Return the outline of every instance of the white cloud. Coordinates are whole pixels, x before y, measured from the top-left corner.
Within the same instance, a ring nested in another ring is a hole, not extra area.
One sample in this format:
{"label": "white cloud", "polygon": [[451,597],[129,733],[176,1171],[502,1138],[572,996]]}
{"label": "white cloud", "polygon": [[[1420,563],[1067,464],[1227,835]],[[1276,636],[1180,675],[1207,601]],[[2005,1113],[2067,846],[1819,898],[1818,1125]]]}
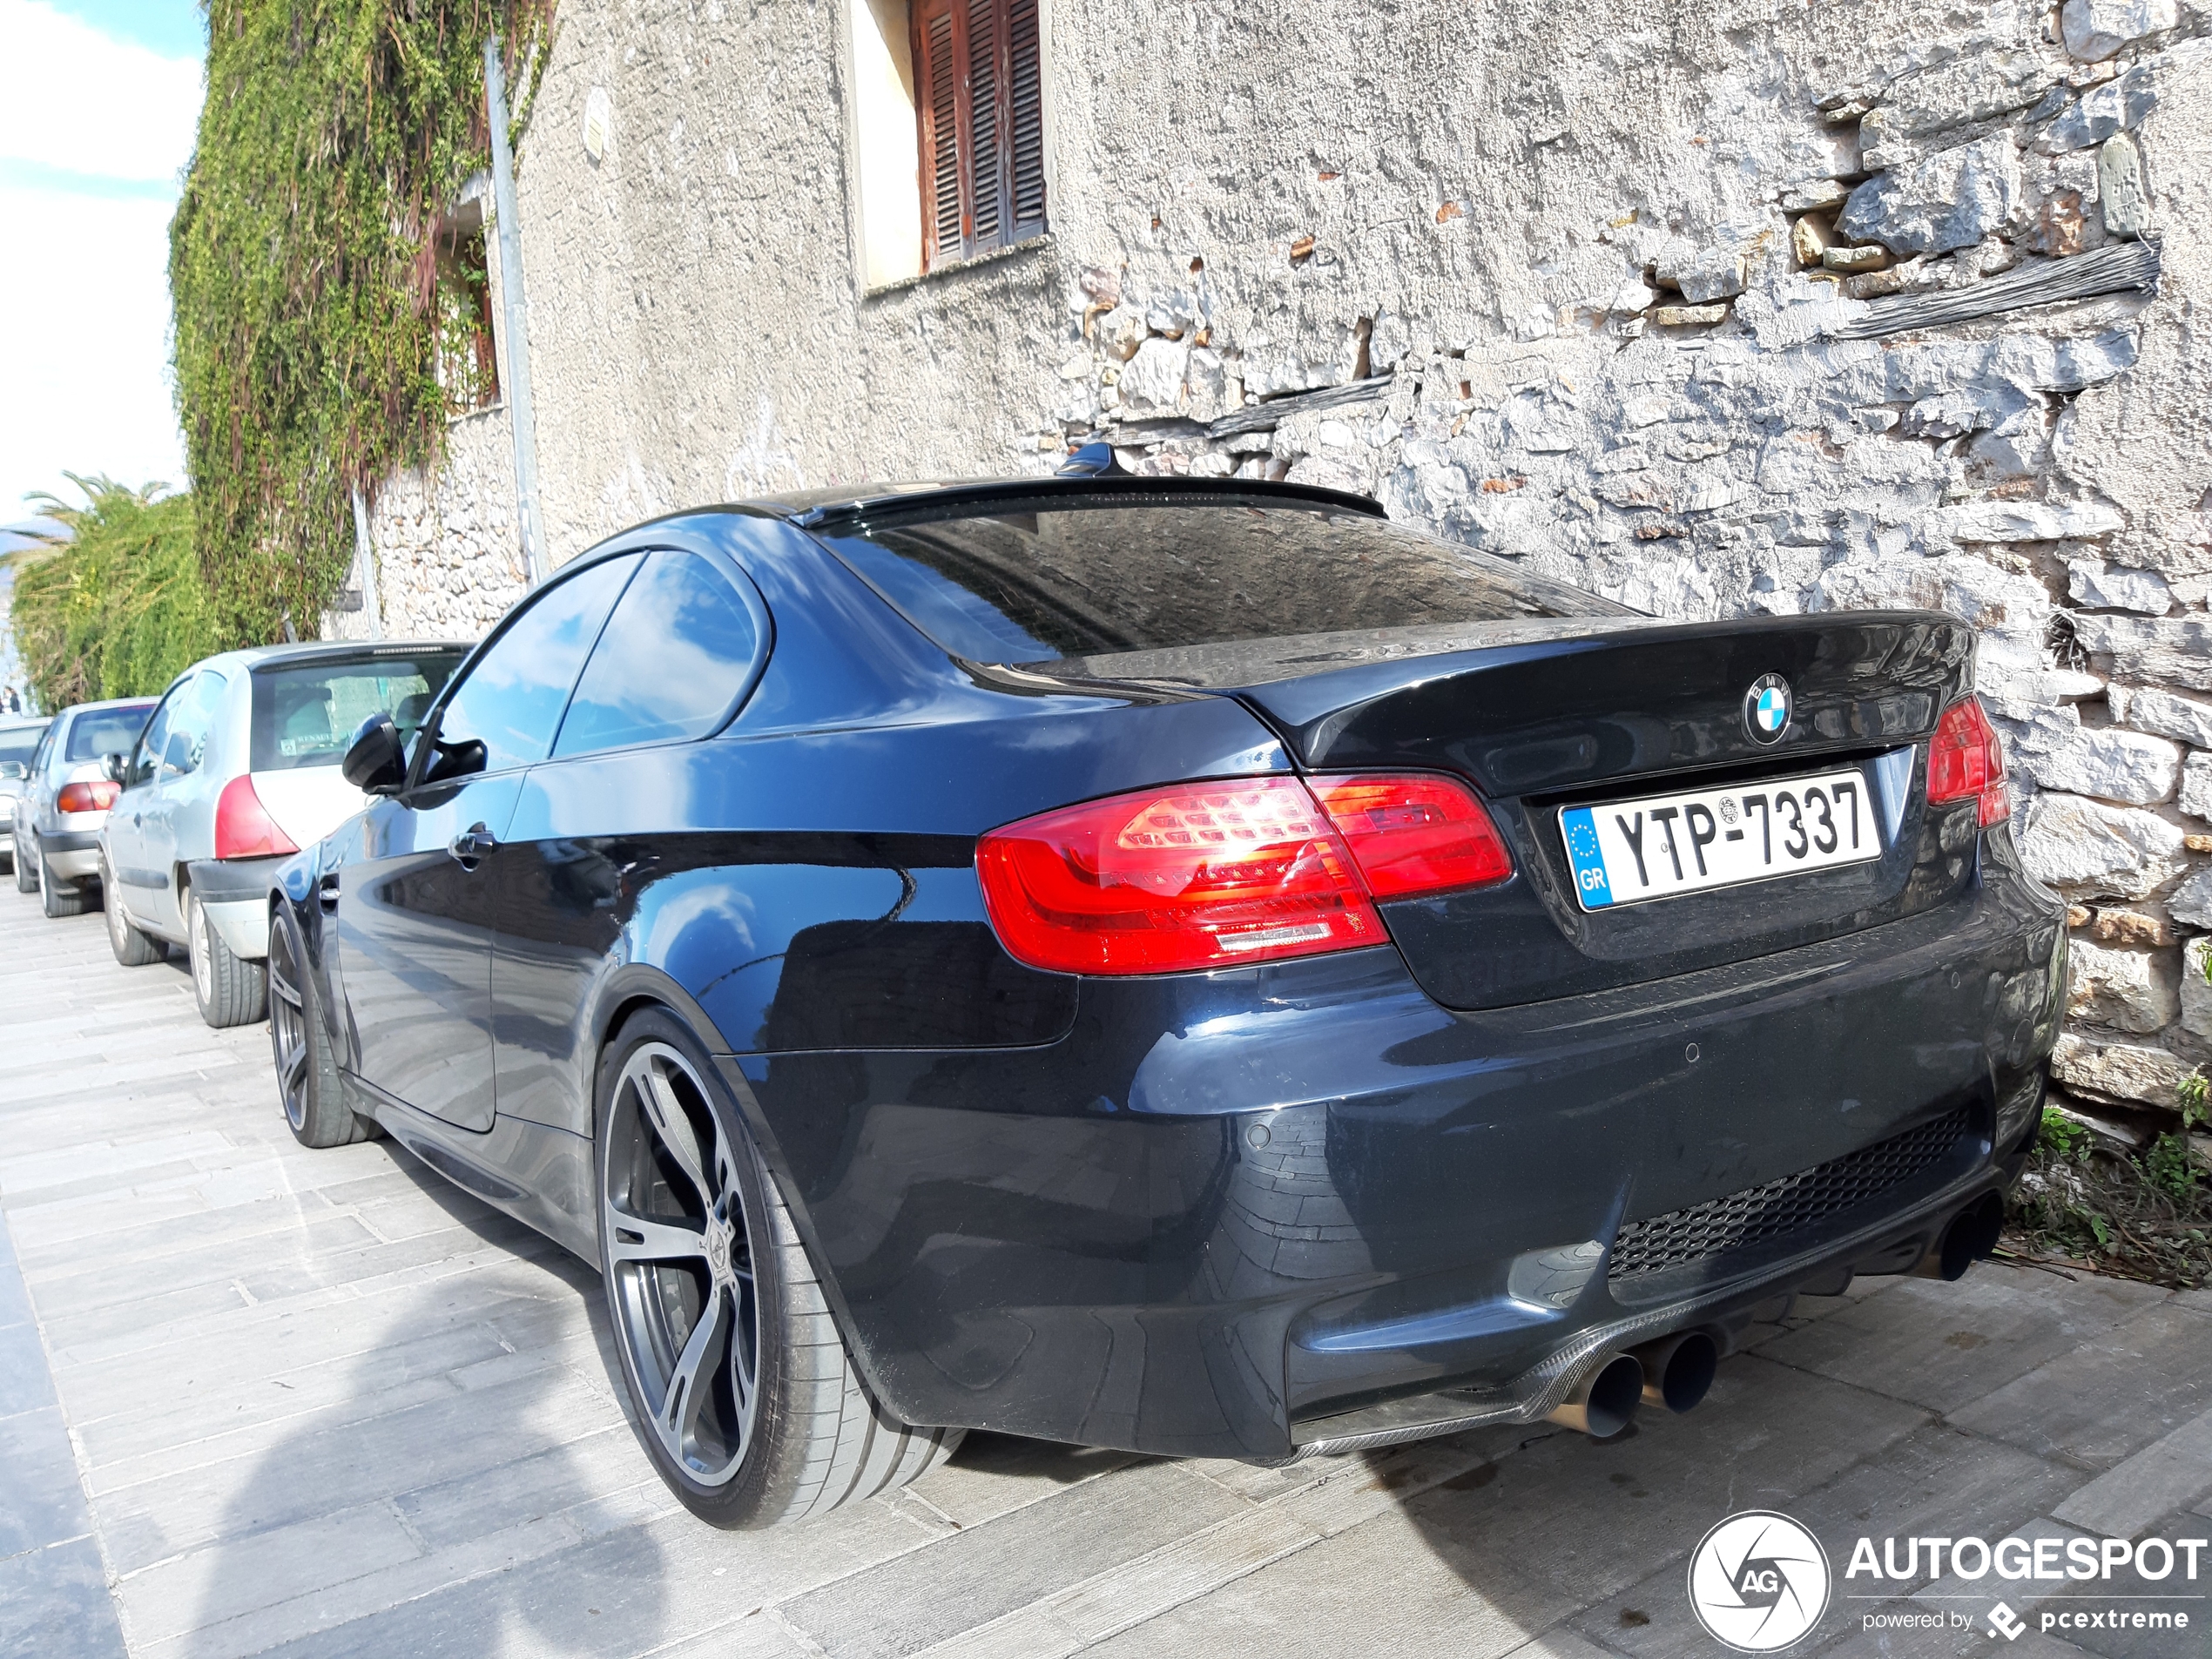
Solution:
{"label": "white cloud", "polygon": [[0,231],[13,250],[0,266],[0,523],[22,516],[21,497],[35,489],[71,496],[62,472],[105,473],[125,482],[186,482],[170,377],[166,236],[177,178],[189,158],[201,94],[201,65],[114,38],[32,0],[0,0],[0,59],[19,66],[0,118]]}
{"label": "white cloud", "polygon": [[105,473],[133,486],[158,479],[181,485],[186,481],[169,371],[166,268],[169,203],[157,200],[105,200],[0,184],[0,224],[30,229],[18,253],[0,261],[0,316],[8,320],[0,352],[0,523],[24,516],[21,497],[36,489],[76,499],[62,473]]}
{"label": "white cloud", "polygon": [[202,93],[202,66],[197,59],[164,57],[141,45],[118,39],[34,0],[0,0],[0,57],[17,64],[0,121],[0,156],[81,174],[134,180],[173,181],[190,156]]}

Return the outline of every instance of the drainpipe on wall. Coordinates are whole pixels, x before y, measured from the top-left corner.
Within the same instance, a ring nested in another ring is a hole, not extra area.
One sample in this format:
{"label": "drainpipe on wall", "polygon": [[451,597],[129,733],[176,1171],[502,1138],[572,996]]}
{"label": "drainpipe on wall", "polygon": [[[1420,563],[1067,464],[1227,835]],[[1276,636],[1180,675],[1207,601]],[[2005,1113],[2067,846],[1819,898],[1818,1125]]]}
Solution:
{"label": "drainpipe on wall", "polygon": [[516,497],[526,585],[535,587],[543,570],[543,540],[538,501],[534,424],[529,381],[526,309],[500,38],[494,31],[484,45],[484,78],[492,155],[492,175],[502,293],[505,319],[506,395],[513,440]]}
{"label": "drainpipe on wall", "polygon": [[351,490],[352,507],[356,541],[356,578],[362,602],[370,639],[380,643],[383,637],[373,552],[365,501],[358,483]]}

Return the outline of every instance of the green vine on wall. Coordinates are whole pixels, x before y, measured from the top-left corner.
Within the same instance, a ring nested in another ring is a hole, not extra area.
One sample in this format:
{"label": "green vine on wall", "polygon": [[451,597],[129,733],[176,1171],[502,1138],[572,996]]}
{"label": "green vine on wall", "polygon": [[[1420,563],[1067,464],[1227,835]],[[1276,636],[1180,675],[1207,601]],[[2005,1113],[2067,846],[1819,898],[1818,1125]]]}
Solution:
{"label": "green vine on wall", "polygon": [[470,175],[488,165],[482,53],[488,30],[501,29],[509,82],[526,91],[541,68],[551,0],[210,0],[206,100],[170,239],[177,385],[192,481],[199,557],[222,637],[238,644],[277,639],[289,617],[304,635],[347,580],[354,550],[350,489],[370,489],[394,469],[437,462],[448,402],[436,370],[442,327],[437,226]]}

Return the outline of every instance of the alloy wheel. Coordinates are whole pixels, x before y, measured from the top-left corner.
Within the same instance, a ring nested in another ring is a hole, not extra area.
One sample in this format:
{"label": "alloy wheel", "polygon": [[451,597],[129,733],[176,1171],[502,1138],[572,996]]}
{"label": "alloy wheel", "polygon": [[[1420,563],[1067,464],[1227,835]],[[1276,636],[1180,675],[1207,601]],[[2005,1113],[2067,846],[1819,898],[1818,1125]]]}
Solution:
{"label": "alloy wheel", "polygon": [[759,1383],[759,1317],[750,1232],[738,1176],[740,1151],[725,1131],[702,1082],[683,1054],[665,1043],[646,1042],[630,1055],[611,1096],[604,1155],[602,1228],[617,1339],[637,1390],[637,1405],[673,1464],[700,1487],[720,1487],[737,1476],[752,1437]]}
{"label": "alloy wheel", "polygon": [[288,1121],[296,1132],[305,1127],[310,1059],[306,1011],[301,989],[302,974],[286,927],[273,927],[267,961],[271,1038],[281,1102]]}

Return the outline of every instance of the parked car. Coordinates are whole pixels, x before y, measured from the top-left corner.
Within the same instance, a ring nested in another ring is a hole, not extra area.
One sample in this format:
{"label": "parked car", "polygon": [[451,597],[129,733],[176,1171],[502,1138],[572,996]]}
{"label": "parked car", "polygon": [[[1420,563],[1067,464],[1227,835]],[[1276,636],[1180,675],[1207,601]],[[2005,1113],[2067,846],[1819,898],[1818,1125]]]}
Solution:
{"label": "parked car", "polygon": [[101,858],[109,934],[117,961],[130,967],[161,960],[172,944],[187,948],[199,1010],[214,1028],[253,1022],[265,1015],[270,868],[318,840],[365,804],[339,769],[347,738],[364,718],[381,712],[410,732],[467,649],[462,644],[316,643],[226,652],[193,665],[170,685],[135,743],[112,765],[121,790],[105,828]]}
{"label": "parked car", "polygon": [[132,743],[155,703],[152,698],[129,698],[75,705],[54,717],[33,752],[10,830],[17,890],[40,893],[44,915],[54,919],[79,914],[89,900],[99,873],[99,835],[118,789],[104,771],[103,756]]}
{"label": "parked car", "polygon": [[9,845],[0,848],[0,856],[10,869],[14,868],[13,829],[15,813],[28,779],[30,764],[49,721],[45,717],[14,718],[0,716],[0,834],[5,834]]}
{"label": "parked car", "polygon": [[532,592],[462,666],[415,738],[372,720],[346,760],[374,805],[282,873],[273,894],[271,1036],[283,1109],[311,1147],[388,1130],[441,1173],[601,1266],[617,1363],[645,1455],[694,1514],[733,1527],[806,1516],[910,1480],[974,1427],[1146,1453],[1282,1460],[1553,1415],[1602,1435],[1625,1425],[1645,1391],[1687,1409],[1755,1308],[1864,1272],[1960,1272],[1987,1250],[2033,1133],[2064,982],[2063,910],[2020,867],[1997,741],[1973,691],[1973,631],[1944,615],[1891,611],[1667,624],[1387,522],[1363,499],[1256,482],[1080,476],[821,494],[667,517],[607,541]]}

